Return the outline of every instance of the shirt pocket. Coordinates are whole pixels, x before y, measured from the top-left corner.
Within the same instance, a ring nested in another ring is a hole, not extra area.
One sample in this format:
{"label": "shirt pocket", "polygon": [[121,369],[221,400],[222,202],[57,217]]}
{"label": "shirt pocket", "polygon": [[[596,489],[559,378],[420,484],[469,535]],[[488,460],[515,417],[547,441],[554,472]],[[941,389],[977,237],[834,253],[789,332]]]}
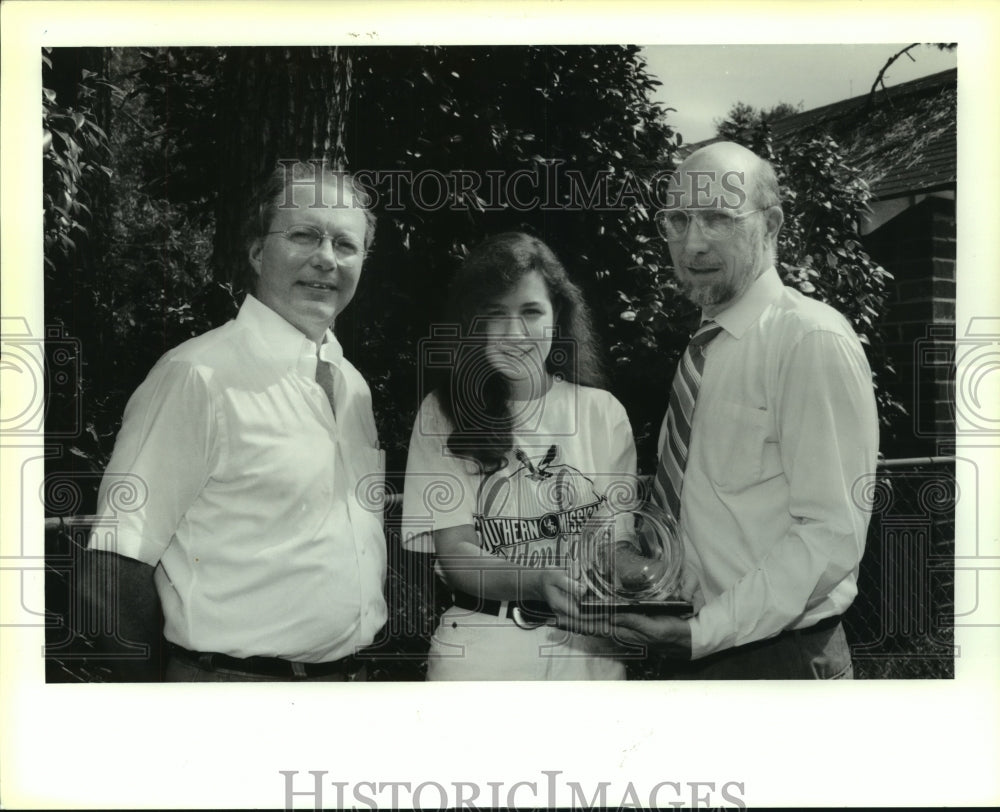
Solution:
{"label": "shirt pocket", "polygon": [[728,401],[718,401],[705,410],[704,419],[700,421],[701,415],[696,415],[695,439],[701,446],[701,455],[705,462],[705,470],[710,480],[722,490],[740,491],[781,473],[780,457],[771,411]]}

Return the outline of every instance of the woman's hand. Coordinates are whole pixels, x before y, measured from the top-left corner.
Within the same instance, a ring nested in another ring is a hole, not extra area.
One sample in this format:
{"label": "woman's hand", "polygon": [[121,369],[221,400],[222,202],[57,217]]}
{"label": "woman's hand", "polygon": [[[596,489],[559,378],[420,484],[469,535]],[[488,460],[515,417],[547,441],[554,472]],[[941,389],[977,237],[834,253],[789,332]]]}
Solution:
{"label": "woman's hand", "polygon": [[587,592],[587,586],[572,576],[566,569],[549,568],[537,571],[536,591],[537,599],[544,601],[556,616],[556,624],[566,629],[579,622],[580,616],[579,602]]}

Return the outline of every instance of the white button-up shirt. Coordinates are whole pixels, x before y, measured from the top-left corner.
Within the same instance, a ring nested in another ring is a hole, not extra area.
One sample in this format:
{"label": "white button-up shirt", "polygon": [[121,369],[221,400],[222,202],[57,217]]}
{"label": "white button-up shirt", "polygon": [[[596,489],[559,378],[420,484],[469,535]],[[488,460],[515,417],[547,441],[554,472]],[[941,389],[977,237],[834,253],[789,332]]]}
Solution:
{"label": "white button-up shirt", "polygon": [[857,337],[845,319],[833,309],[783,285],[772,267],[735,303],[713,319],[725,329],[708,345],[681,497],[681,531],[686,553],[686,579],[698,613],[692,622],[692,654],[694,658],[775,635],[786,628],[805,628],[825,617],[843,612],[855,598],[858,567],[864,548],[871,508],[862,497],[866,480],[876,470],[878,425],[870,367]]}
{"label": "white button-up shirt", "polygon": [[[185,648],[238,656],[277,656],[304,662],[324,662],[341,658],[370,643],[388,616],[383,594],[387,558],[382,527],[381,479],[384,473],[368,387],[329,331],[319,355],[333,366],[336,413],[316,379],[317,345],[271,310],[249,295],[235,319],[166,353],[130,399],[99,496],[99,520],[89,545],[155,565],[155,581],[165,616],[165,638]],[[144,502],[128,504],[129,483],[138,484]]]}

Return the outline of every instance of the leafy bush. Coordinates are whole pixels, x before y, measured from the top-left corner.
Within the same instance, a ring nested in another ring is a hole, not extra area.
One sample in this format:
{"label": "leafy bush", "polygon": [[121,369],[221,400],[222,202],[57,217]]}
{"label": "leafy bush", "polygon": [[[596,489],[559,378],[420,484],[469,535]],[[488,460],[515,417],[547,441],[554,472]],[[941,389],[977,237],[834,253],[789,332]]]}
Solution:
{"label": "leafy bush", "polygon": [[778,270],[785,283],[832,306],[849,320],[865,349],[871,365],[881,423],[886,426],[906,410],[881,383],[894,373],[880,333],[880,321],[884,314],[892,274],[873,260],[864,250],[858,238],[861,219],[868,210],[871,193],[859,169],[848,162],[845,152],[831,136],[824,134],[788,139],[779,146],[774,146],[766,121],[753,129],[740,131],[736,139],[774,164],[781,188],[785,218],[778,242]]}
{"label": "leafy bush", "polygon": [[[393,469],[401,469],[416,407],[423,392],[418,372],[420,343],[444,317],[442,293],[464,254],[486,235],[509,229],[527,230],[547,241],[588,296],[611,363],[611,388],[626,403],[649,465],[667,391],[670,364],[663,359],[661,343],[674,325],[672,292],[650,221],[650,174],[666,163],[679,141],[665,120],[665,111],[648,99],[657,82],[647,74],[638,48],[609,46],[547,47],[359,48],[352,53],[355,97],[347,123],[346,149],[353,170],[441,173],[474,172],[477,192],[434,211],[411,204],[379,208],[380,228],[359,297],[337,328],[342,337],[355,332],[364,349],[354,356],[375,388],[376,404]],[[516,189],[490,185],[489,173],[503,182],[519,173],[541,179],[558,177],[539,192],[542,205],[519,205]],[[575,172],[582,185],[566,183]],[[388,203],[388,189],[377,189]]]}
{"label": "leafy bush", "polygon": [[[45,250],[46,271],[45,304],[47,325],[61,327],[80,347],[80,376],[61,384],[49,381],[48,420],[67,425],[80,403],[83,419],[79,434],[67,444],[62,456],[47,459],[48,471],[103,473],[128,398],[165,350],[220,323],[216,289],[209,272],[212,224],[191,219],[183,207],[150,192],[147,168],[156,163],[159,145],[150,126],[152,119],[144,95],[136,90],[134,51],[105,51],[91,69],[79,66],[79,49],[51,49],[45,54],[46,80],[62,85],[74,100],[73,107],[60,106],[58,95],[47,83],[43,93],[43,123],[51,139],[44,156]],[[95,509],[97,477],[84,477],[80,513]]]}

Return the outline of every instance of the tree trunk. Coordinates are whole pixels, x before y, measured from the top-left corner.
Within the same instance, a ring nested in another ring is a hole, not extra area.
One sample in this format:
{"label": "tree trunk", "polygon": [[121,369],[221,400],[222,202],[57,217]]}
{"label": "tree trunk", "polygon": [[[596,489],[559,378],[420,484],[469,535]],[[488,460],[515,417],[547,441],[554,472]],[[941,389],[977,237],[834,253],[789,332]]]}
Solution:
{"label": "tree trunk", "polygon": [[339,168],[345,167],[344,128],[351,87],[351,63],[348,49],[326,46],[322,47],[238,47],[227,51],[223,66],[217,127],[220,162],[220,185],[216,208],[216,231],[214,241],[213,268],[215,281],[245,284],[249,270],[241,230],[254,185],[282,159],[324,158]]}

